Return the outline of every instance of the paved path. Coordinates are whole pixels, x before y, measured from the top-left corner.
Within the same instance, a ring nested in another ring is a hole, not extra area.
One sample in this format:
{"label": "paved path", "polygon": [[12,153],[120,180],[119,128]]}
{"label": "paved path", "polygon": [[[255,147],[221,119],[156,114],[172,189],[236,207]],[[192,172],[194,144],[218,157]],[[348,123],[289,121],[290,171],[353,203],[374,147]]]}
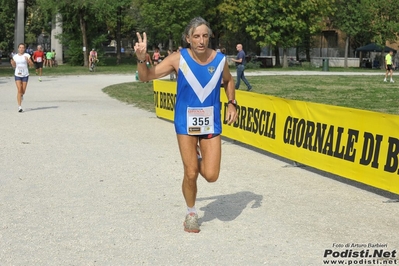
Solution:
{"label": "paved path", "polygon": [[[107,85],[133,81],[134,75],[46,77],[41,84],[32,75],[23,104],[25,113],[17,113],[15,82],[10,78],[0,78],[0,265],[323,265],[323,254],[329,249],[337,254],[346,250],[337,244],[382,244],[385,251],[399,250],[399,203],[387,203],[391,195],[365,190],[307,168],[293,167],[285,161],[227,140],[223,141],[222,168],[219,181],[211,185],[200,179],[197,206],[202,225],[200,234],[185,234],[182,225],[185,213],[185,206],[181,191],[182,167],[172,123],[156,118],[154,114],[117,101],[104,94],[101,89]],[[353,251],[374,248],[352,248]]]}

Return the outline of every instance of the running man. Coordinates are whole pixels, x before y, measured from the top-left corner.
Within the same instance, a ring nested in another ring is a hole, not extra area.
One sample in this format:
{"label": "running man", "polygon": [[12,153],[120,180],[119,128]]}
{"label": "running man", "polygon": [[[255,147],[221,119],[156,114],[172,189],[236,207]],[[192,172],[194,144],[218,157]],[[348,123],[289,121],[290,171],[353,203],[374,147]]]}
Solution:
{"label": "running man", "polygon": [[23,95],[25,94],[29,77],[29,71],[28,66],[33,67],[34,64],[29,54],[25,52],[25,44],[21,43],[18,46],[18,53],[14,55],[11,60],[12,67],[15,68],[15,82],[17,89],[17,102],[19,106],[18,112],[23,112],[22,105]]}
{"label": "running man", "polygon": [[34,62],[36,71],[36,75],[39,75],[39,79],[40,83],[42,81],[41,76],[42,78],[42,73],[44,57],[44,53],[41,45],[38,45],[37,48],[37,50],[33,53],[32,58]]}
{"label": "running man", "polygon": [[147,81],[163,77],[175,71],[177,72],[177,91],[174,121],[178,144],[184,168],[184,174],[182,184],[182,191],[187,207],[187,211],[183,227],[186,232],[196,233],[200,231],[197,212],[195,205],[197,193],[197,181],[199,173],[209,182],[216,182],[219,176],[221,160],[221,141],[222,123],[221,119],[220,86],[222,78],[224,82],[225,90],[228,101],[226,115],[223,119],[229,124],[235,122],[237,117],[234,82],[224,55],[213,50],[208,47],[212,32],[208,23],[201,17],[192,19],[183,34],[183,40],[187,45],[187,49],[181,49],[180,53],[174,53],[168,56],[161,62],[153,67],[148,69],[145,65],[147,42],[147,37],[145,32],[141,35],[137,33],[138,41],[134,47],[138,60],[138,69],[140,81]]}

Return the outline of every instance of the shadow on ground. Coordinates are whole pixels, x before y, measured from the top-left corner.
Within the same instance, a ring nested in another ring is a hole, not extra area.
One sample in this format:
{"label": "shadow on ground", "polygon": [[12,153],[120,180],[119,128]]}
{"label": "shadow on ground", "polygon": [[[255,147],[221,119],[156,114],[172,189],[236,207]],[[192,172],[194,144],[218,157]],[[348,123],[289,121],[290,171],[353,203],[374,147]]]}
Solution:
{"label": "shadow on ground", "polygon": [[200,208],[201,211],[205,211],[203,217],[199,219],[199,223],[211,221],[215,219],[222,221],[232,221],[236,219],[251,202],[253,202],[250,208],[260,208],[263,197],[262,195],[258,195],[248,191],[243,191],[232,194],[200,198],[197,198],[197,201],[213,201],[205,206]]}
{"label": "shadow on ground", "polygon": [[23,112],[37,111],[49,109],[55,109],[59,107],[57,106],[48,106],[50,107],[45,107],[31,108],[25,109],[25,111]]}

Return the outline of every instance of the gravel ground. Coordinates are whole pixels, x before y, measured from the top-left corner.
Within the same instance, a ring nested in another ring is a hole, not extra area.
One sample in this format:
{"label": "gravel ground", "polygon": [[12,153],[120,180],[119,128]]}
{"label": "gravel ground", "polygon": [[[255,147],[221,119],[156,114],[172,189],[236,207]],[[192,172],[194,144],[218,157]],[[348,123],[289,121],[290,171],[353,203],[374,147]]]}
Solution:
{"label": "gravel ground", "polygon": [[[370,255],[375,248],[368,244],[378,244],[395,259],[393,251],[399,249],[399,204],[388,201],[395,196],[341,179],[306,167],[294,167],[289,161],[223,138],[222,170],[218,182],[209,184],[200,178],[197,207],[202,231],[198,234],[185,233],[182,226],[185,214],[185,205],[181,191],[182,165],[172,123],[156,118],[155,114],[119,102],[103,93],[101,88],[113,84],[134,81],[134,75],[44,77],[41,83],[32,75],[23,104],[25,113],[17,113],[15,84],[12,78],[0,78],[0,214],[0,265],[323,265],[325,250],[331,250],[337,255],[349,248],[354,251],[370,250]],[[362,258],[351,258],[353,265]]]}

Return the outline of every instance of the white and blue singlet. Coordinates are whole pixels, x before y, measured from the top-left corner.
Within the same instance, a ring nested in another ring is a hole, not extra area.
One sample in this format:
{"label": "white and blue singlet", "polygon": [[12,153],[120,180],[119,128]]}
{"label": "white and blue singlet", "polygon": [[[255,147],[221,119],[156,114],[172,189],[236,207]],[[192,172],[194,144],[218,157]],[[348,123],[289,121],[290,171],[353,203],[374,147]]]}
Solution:
{"label": "white and blue singlet", "polygon": [[203,65],[196,62],[190,55],[187,49],[183,49],[179,52],[181,53],[178,73],[177,78],[177,91],[174,116],[174,121],[175,129],[177,134],[192,135],[214,135],[221,134],[222,131],[221,116],[220,88],[226,57],[221,53],[216,53],[215,57],[210,63]]}

